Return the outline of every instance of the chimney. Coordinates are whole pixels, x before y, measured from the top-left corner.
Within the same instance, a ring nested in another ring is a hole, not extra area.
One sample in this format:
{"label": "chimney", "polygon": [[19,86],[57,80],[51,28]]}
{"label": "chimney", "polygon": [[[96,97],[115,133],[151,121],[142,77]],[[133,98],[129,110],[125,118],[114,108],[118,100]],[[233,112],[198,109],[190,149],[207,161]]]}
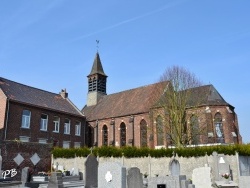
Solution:
{"label": "chimney", "polygon": [[68,97],[68,92],[67,94],[66,89],[62,89],[60,93],[59,93],[64,99]]}

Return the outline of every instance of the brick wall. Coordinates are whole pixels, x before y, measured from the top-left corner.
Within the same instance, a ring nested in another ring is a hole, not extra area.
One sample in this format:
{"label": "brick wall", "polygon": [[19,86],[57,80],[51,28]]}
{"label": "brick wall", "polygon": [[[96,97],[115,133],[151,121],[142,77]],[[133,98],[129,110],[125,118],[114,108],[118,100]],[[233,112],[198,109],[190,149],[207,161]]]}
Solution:
{"label": "brick wall", "polygon": [[[84,131],[85,121],[84,117],[80,117],[60,112],[39,108],[33,106],[12,102],[11,101],[9,108],[9,114],[6,140],[12,140],[19,139],[19,136],[25,136],[30,137],[30,142],[37,142],[41,139],[47,139],[47,143],[53,143],[53,140],[57,140],[58,147],[62,147],[64,141],[69,141],[72,148],[75,142],[81,142],[84,146]],[[27,110],[31,111],[30,127],[29,129],[25,128],[21,128],[22,118],[22,114],[23,110]],[[40,130],[40,126],[41,114],[45,114],[48,115],[48,124],[47,131]],[[54,117],[56,116],[60,118],[60,128],[59,133],[54,132]],[[69,119],[71,124],[70,129],[70,134],[64,134],[64,125],[65,119]],[[75,133],[75,125],[77,121],[81,122],[81,135],[76,137]]]}
{"label": "brick wall", "polygon": [[[24,167],[30,167],[33,171],[34,175],[41,171],[46,171],[44,172],[50,171],[51,167],[51,152],[52,148],[50,144],[29,143],[25,143],[13,141],[4,141],[0,144],[2,159],[2,169],[3,171],[8,170],[15,168],[17,172],[17,175],[12,178],[15,180],[21,181],[21,172]],[[36,152],[37,154],[41,160],[34,166],[30,159]],[[18,155],[19,153],[24,159],[22,163],[18,166],[13,159]]]}
{"label": "brick wall", "polygon": [[[120,146],[120,126],[123,122],[126,126],[126,145],[130,145],[129,140],[133,138],[133,126],[134,128],[134,145],[138,147],[142,146],[141,145],[140,124],[141,120],[145,120],[147,124],[147,141],[148,147],[154,148],[155,145],[157,145],[157,136],[152,133],[157,131],[155,130],[156,124],[156,119],[158,115],[162,115],[163,113],[161,109],[157,109],[149,113],[145,113],[133,115],[133,122],[130,121],[131,117],[132,116],[116,117],[113,119],[109,118],[101,120],[98,120],[98,130],[97,132],[98,136],[97,140],[94,139],[93,144],[96,140],[98,142],[98,146],[103,146],[103,134],[102,129],[105,124],[108,128],[108,143],[114,139],[116,146]],[[217,142],[215,129],[214,124],[214,120],[215,114],[219,112],[222,117],[222,121],[225,143],[242,143],[241,138],[239,132],[237,120],[237,116],[232,107],[222,105],[224,106],[210,106],[208,111],[206,106],[195,109],[191,109],[187,110],[187,120],[189,123],[189,118],[194,114],[196,114],[198,118],[199,126],[204,128],[204,133],[199,136],[200,140],[200,144],[208,144]],[[88,123],[95,129],[97,122],[93,121]],[[207,132],[212,132],[215,137],[209,138]],[[233,137],[232,131],[236,133],[238,137]],[[164,145],[167,145],[167,141],[168,140],[164,139]],[[115,126],[115,134],[113,131],[113,126]],[[148,138],[152,135],[153,140]],[[111,125],[111,121],[113,121],[113,125]],[[115,139],[113,138],[113,134],[115,135]],[[95,131],[92,132],[95,133]]]}

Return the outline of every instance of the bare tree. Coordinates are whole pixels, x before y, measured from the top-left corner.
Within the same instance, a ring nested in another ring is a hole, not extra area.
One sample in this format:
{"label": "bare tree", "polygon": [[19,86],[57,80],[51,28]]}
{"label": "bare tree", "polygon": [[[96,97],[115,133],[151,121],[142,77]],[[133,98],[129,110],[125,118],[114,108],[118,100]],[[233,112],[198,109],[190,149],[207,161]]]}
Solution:
{"label": "bare tree", "polygon": [[[199,96],[194,96],[194,89],[202,85],[201,81],[192,73],[185,69],[178,66],[174,66],[167,69],[160,78],[160,81],[164,83],[168,83],[166,88],[157,104],[157,105],[162,113],[161,117],[163,117],[163,126],[161,130],[158,125],[157,131],[163,131],[167,138],[168,142],[169,142],[176,147],[182,147],[186,145],[191,143],[195,143],[199,141],[198,135],[200,135],[203,130],[201,130],[197,122],[197,118],[196,113],[198,113],[198,108],[196,108],[200,102]],[[187,118],[187,109],[189,109],[192,108],[192,118]],[[162,135],[161,133],[157,135]]]}

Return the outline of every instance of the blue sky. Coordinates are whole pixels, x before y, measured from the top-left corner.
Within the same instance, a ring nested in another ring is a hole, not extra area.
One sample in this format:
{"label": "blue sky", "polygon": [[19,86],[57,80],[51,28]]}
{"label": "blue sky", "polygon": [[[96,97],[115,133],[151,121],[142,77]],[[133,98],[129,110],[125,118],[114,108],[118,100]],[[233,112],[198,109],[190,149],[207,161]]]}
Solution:
{"label": "blue sky", "polygon": [[96,51],[96,39],[100,40],[99,51],[105,73],[108,75],[107,90],[108,94],[117,92],[157,82],[165,69],[174,65],[182,66],[190,71],[206,84],[213,84],[226,101],[235,107],[238,118],[241,133],[244,142],[250,142],[250,102],[249,98],[250,94],[250,19],[250,0],[162,0],[152,1],[138,0],[134,1],[130,0],[123,1],[111,0],[19,0],[0,0],[0,76],[15,81],[38,88],[57,93],[65,87],[69,93],[69,97],[80,109],[86,104],[87,88],[87,76],[90,72]]}

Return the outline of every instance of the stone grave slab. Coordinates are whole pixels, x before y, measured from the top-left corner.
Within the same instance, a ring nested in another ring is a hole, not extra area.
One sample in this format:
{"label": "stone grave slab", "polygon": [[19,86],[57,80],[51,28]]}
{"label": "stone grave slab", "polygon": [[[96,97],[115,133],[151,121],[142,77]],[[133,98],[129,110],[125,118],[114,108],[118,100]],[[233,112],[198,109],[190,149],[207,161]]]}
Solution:
{"label": "stone grave slab", "polygon": [[192,181],[196,188],[212,188],[211,171],[211,167],[199,167],[201,168],[197,168],[193,170],[192,177]]}
{"label": "stone grave slab", "polygon": [[133,168],[128,169],[127,182],[127,188],[143,188],[143,183],[142,174],[140,173],[140,169],[136,167],[131,167]]}
{"label": "stone grave slab", "polygon": [[87,188],[91,188],[98,187],[98,162],[96,158],[93,154],[89,154],[87,157],[86,161],[85,162],[85,187]]}
{"label": "stone grave slab", "polygon": [[98,169],[98,188],[126,188],[126,168],[121,165],[120,163],[112,162],[107,162],[102,164],[101,164]]}

